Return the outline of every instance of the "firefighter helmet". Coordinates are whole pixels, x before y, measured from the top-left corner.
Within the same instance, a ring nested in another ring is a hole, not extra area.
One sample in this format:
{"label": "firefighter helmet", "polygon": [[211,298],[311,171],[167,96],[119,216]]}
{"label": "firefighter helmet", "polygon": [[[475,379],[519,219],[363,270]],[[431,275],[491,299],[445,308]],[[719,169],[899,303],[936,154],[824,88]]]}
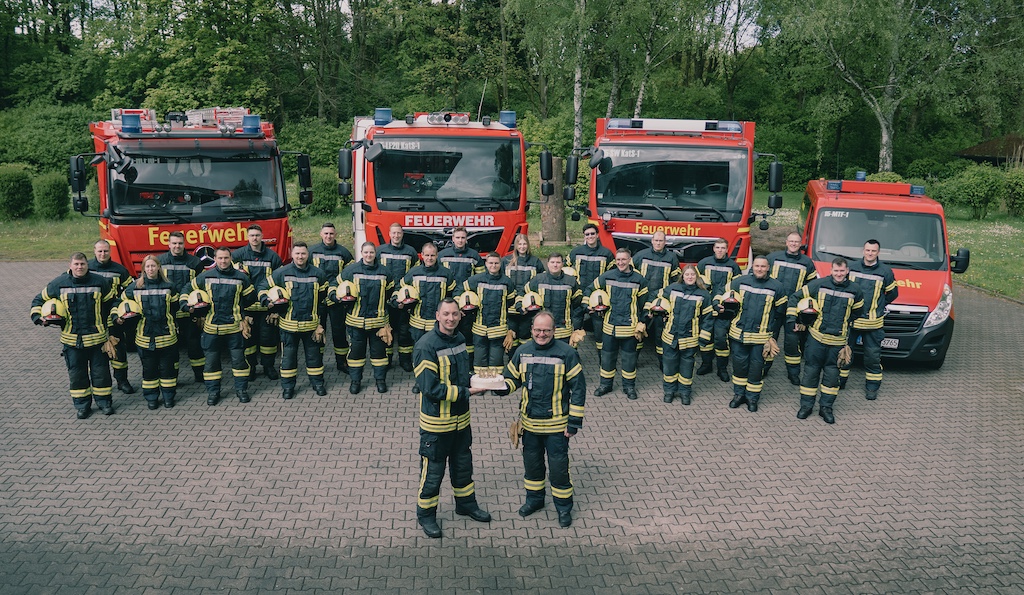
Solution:
{"label": "firefighter helmet", "polygon": [[396,292],[395,297],[395,301],[400,304],[407,305],[412,304],[420,300],[417,288],[409,285],[402,285]]}
{"label": "firefighter helmet", "polygon": [[610,296],[605,290],[597,289],[590,294],[588,301],[588,305],[589,309],[596,312],[600,312],[608,310],[610,306]]}
{"label": "firefighter helmet", "polygon": [[562,267],[561,271],[565,274],[574,277],[578,277],[576,270],[572,267],[567,265]]}
{"label": "firefighter helmet", "polygon": [[798,302],[797,307],[797,317],[798,323],[809,327],[813,325],[818,319],[820,312],[819,308],[813,297],[805,297]]}
{"label": "firefighter helmet", "polygon": [[124,322],[135,322],[141,316],[142,310],[140,302],[134,299],[128,298],[124,298],[118,305],[116,309],[116,315]]}
{"label": "firefighter helmet", "polygon": [[290,293],[286,287],[275,285],[269,288],[266,293],[267,300],[270,302],[268,309],[272,312],[282,312],[286,310],[290,301]]}
{"label": "firefighter helmet", "polygon": [[522,297],[521,306],[523,312],[535,312],[543,308],[543,301],[541,297],[538,293],[531,291],[526,291]]}
{"label": "firefighter helmet", "polygon": [[645,308],[650,310],[652,313],[660,315],[667,315],[671,310],[671,302],[667,299],[663,297],[658,297],[646,304]]}
{"label": "firefighter helmet", "polygon": [[480,305],[480,299],[476,292],[468,291],[459,295],[456,300],[460,307],[465,312],[474,311],[478,309]]}
{"label": "firefighter helmet", "polygon": [[68,311],[64,303],[58,299],[52,298],[45,301],[42,305],[40,315],[45,325],[63,325],[69,315]]}
{"label": "firefighter helmet", "polygon": [[351,281],[343,280],[338,285],[336,288],[336,299],[340,302],[353,302],[357,300],[359,293],[359,288],[358,284]]}
{"label": "firefighter helmet", "polygon": [[186,298],[186,303],[190,308],[193,315],[198,316],[203,316],[209,311],[211,299],[210,295],[205,289],[198,289],[189,293]]}
{"label": "firefighter helmet", "polygon": [[725,320],[732,320],[739,312],[741,304],[740,294],[733,290],[729,290],[720,296],[718,317]]}

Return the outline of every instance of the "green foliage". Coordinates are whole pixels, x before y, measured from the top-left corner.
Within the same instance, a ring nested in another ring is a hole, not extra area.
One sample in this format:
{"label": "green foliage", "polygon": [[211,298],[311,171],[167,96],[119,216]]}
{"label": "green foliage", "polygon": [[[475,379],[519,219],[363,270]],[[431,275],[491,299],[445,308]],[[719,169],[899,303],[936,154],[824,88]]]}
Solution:
{"label": "green foliage", "polygon": [[39,102],[26,106],[0,111],[0,137],[3,141],[0,145],[0,162],[26,162],[38,171],[66,171],[69,157],[76,154],[93,152],[93,147],[87,123],[102,119],[102,115],[82,105],[70,106],[51,105]]}
{"label": "green foliage", "polygon": [[32,200],[33,192],[31,176],[24,167],[13,165],[0,166],[0,220],[7,221],[28,218],[32,213],[33,204]]}
{"label": "green foliage", "polygon": [[973,165],[955,177],[945,181],[942,185],[940,193],[944,202],[961,205],[969,209],[971,219],[983,219],[993,205],[997,205],[1006,185],[1005,176],[1002,171],[989,165]]}
{"label": "green foliage", "polygon": [[922,158],[914,161],[905,168],[905,175],[910,178],[934,179],[942,169],[942,165],[936,159],[930,158]]}
{"label": "green foliage", "polygon": [[858,172],[865,172],[872,171],[868,168],[859,166],[850,166],[843,169],[843,179],[848,180],[855,180]]}
{"label": "green foliage", "polygon": [[312,183],[312,189],[314,193],[313,203],[304,210],[305,215],[332,215],[338,207],[339,200],[338,189],[338,180],[336,170],[322,167],[313,167],[311,171]]}
{"label": "green foliage", "polygon": [[875,182],[887,182],[904,183],[905,181],[902,176],[894,172],[877,172],[866,176],[866,181]]}
{"label": "green foliage", "polygon": [[282,126],[278,133],[278,140],[282,149],[304,152],[309,154],[311,158],[311,163],[314,167],[337,168],[338,152],[350,138],[352,130],[352,125],[334,126],[316,118],[308,118],[300,121]]}
{"label": "green foliage", "polygon": [[1014,217],[1020,217],[1024,216],[1024,167],[1019,166],[1008,169],[1005,174],[1005,180],[1006,184],[1004,200],[1008,214]]}
{"label": "green foliage", "polygon": [[67,217],[70,211],[70,192],[69,185],[66,175],[52,171],[36,177],[33,184],[35,201],[35,217],[46,220],[61,220]]}

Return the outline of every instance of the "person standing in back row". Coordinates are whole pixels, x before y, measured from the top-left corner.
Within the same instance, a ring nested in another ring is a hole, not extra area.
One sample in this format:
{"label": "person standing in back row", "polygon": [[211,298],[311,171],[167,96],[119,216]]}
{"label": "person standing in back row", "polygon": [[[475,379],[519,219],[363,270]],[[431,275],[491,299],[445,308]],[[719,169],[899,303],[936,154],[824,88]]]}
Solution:
{"label": "person standing in back row", "polygon": [[[865,395],[867,400],[876,400],[882,380],[881,343],[885,335],[883,326],[886,313],[886,307],[898,298],[898,286],[891,268],[879,260],[880,244],[876,239],[870,239],[863,245],[863,259],[850,263],[849,279],[858,284],[864,293],[865,305],[865,314],[854,321],[850,344],[863,344],[863,363],[865,371]],[[844,388],[850,369],[848,363],[840,372],[840,387]]]}
{"label": "person standing in back row", "polygon": [[[584,244],[574,247],[570,252],[567,264],[575,269],[579,285],[584,292],[588,292],[597,278],[602,274],[614,267],[615,255],[612,251],[600,243],[597,226],[591,222],[583,226]],[[578,310],[576,320],[583,320],[581,329],[589,325],[593,333],[596,349],[600,352],[602,344],[601,328],[603,324],[601,316],[589,314],[585,305],[581,303],[577,306]]]}
{"label": "person standing in back row", "polygon": [[[787,295],[791,295],[811,281],[818,277],[814,261],[801,251],[801,237],[799,233],[793,232],[786,237],[786,250],[773,252],[767,255],[771,277],[780,281]],[[787,324],[780,327],[780,332],[784,332],[783,348],[788,378],[793,385],[800,385],[801,347],[806,339],[806,332],[793,331],[793,326]],[[765,376],[772,365],[773,359],[766,359]]]}
{"label": "person standing in back row", "polygon": [[[729,289],[734,278],[741,274],[740,268],[734,260],[728,256],[728,242],[722,237],[714,242],[713,249],[714,254],[701,260],[697,265],[697,270],[713,299],[720,297]],[[730,356],[729,331],[732,321],[718,316],[718,311],[713,312],[712,343],[701,346],[702,363],[697,371],[698,376],[712,372],[712,349],[717,363],[717,376],[724,382],[731,381],[728,369]]]}
{"label": "person standing in back row", "polygon": [[[275,366],[276,355],[280,338],[276,323],[262,304],[254,300],[246,310],[245,315],[252,319],[250,336],[245,340],[245,353],[250,371],[250,380],[255,380],[257,357],[262,365],[265,375],[272,380],[277,380],[279,376]],[[232,252],[232,259],[249,277],[256,292],[263,291],[269,286],[268,279],[274,270],[282,266],[282,260],[263,240],[263,229],[257,224],[252,224],[247,229],[248,244]]]}
{"label": "person standing in back row", "polygon": [[[457,287],[461,288],[468,279],[475,274],[485,272],[484,260],[476,250],[468,246],[468,230],[464,227],[455,227],[452,233],[452,246],[443,249],[438,253],[438,258],[442,265],[448,268],[453,272]],[[470,355],[474,350],[472,339],[473,333],[472,329],[473,317],[469,316],[463,316],[459,330],[469,341],[468,348]]]}
{"label": "person standing in back row", "polygon": [[[648,280],[648,298],[656,296],[661,289],[677,281],[681,274],[679,258],[675,253],[666,249],[666,235],[664,231],[658,231],[653,234],[651,248],[643,249],[633,256],[633,267]],[[663,345],[660,338],[664,327],[664,319],[659,316],[650,318],[648,332],[655,346],[659,367],[662,367]]]}
{"label": "person standing in back row", "polygon": [[[88,264],[90,272],[110,279],[119,297],[134,280],[127,268],[111,258],[111,244],[106,240],[101,239],[94,243],[94,258],[90,260]],[[110,364],[118,390],[125,394],[133,394],[136,390],[129,381],[127,375],[127,341],[134,342],[134,329],[116,327],[108,329],[110,336],[117,340],[114,349],[115,356],[111,358]],[[109,315],[109,310],[102,313],[105,321]]]}
{"label": "person standing in back row", "polygon": [[[322,241],[310,248],[310,257],[312,265],[323,271],[329,279],[335,279],[344,268],[354,260],[352,253],[344,246],[336,241],[336,229],[334,223],[326,222],[321,226],[320,235]],[[345,322],[346,312],[343,307],[330,305],[323,311],[322,320],[330,331],[337,371],[348,371],[347,359],[349,347]]]}
{"label": "person standing in back row", "polygon": [[[408,272],[419,263],[418,252],[411,246],[404,243],[404,230],[398,222],[390,225],[389,234],[390,242],[381,246],[378,255],[381,265],[388,269],[396,288]],[[410,330],[409,313],[406,309],[388,305],[389,317],[394,334],[394,341],[397,345],[399,364],[404,371],[412,372],[412,358],[413,342]],[[391,367],[391,359],[394,352],[394,345],[387,347],[388,366]]]}
{"label": "person standing in back row", "polygon": [[[178,293],[188,293],[192,281],[205,270],[201,260],[194,255],[185,252],[185,235],[179,231],[169,233],[168,244],[168,251],[159,255],[157,259],[168,279]],[[183,343],[186,347],[190,365],[197,383],[203,382],[203,370],[205,366],[205,358],[200,342],[201,329],[187,311],[178,310],[175,315],[175,325],[179,344]]]}

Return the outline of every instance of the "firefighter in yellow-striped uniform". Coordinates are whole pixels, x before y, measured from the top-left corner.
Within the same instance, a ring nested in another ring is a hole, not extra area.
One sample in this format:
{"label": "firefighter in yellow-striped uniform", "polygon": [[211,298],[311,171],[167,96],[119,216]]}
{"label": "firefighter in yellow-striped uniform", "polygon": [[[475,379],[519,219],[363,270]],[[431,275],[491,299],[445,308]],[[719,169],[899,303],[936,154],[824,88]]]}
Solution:
{"label": "firefighter in yellow-striped uniform", "polygon": [[[206,269],[198,257],[185,251],[185,241],[184,232],[174,231],[169,234],[168,243],[168,251],[159,255],[157,259],[168,279],[179,292],[188,292],[192,281]],[[200,342],[201,330],[186,310],[179,310],[175,316],[179,345],[184,344],[196,383],[203,383],[203,370],[205,366],[205,358]]]}
{"label": "firefighter in yellow-striped uniform", "polygon": [[[801,235],[795,231],[786,237],[786,249],[770,253],[767,256],[770,268],[769,273],[771,277],[780,281],[787,295],[792,294],[810,282],[817,278],[816,266],[811,258],[801,252]],[[780,328],[780,334],[783,338],[783,349],[787,375],[793,385],[800,385],[800,367],[802,346],[806,339],[806,332],[796,332],[788,324]],[[772,365],[774,359],[770,358],[766,360],[765,376]]]}
{"label": "firefighter in yellow-striped uniform", "polygon": [[568,274],[563,270],[563,256],[557,252],[547,258],[547,271],[536,276],[527,283],[526,290],[538,294],[540,298],[540,304],[555,320],[555,338],[568,343],[575,348],[584,337],[583,324],[582,292],[576,277]]}
{"label": "firefighter in yellow-striped uniform", "polygon": [[[321,227],[320,232],[321,242],[310,247],[310,254],[312,265],[320,269],[331,279],[335,279],[345,267],[354,260],[352,253],[347,248],[336,241],[336,226],[330,222],[324,222]],[[346,310],[339,306],[329,306],[322,314],[322,325],[330,332],[337,371],[347,371],[347,356],[349,352],[347,329],[345,322]]]}
{"label": "firefighter in yellow-striped uniform", "polygon": [[[728,242],[720,237],[713,244],[713,254],[701,260],[697,265],[697,270],[713,299],[721,296],[729,289],[733,279],[741,274],[740,266],[728,255]],[[696,373],[702,375],[712,372],[713,367],[712,354],[717,364],[717,376],[724,382],[730,381],[730,375],[728,371],[730,354],[729,331],[732,320],[719,316],[717,311],[712,315],[715,317],[712,330],[712,343],[701,346],[702,363]]]}
{"label": "firefighter in yellow-striped uniform", "polygon": [[[663,288],[677,281],[680,277],[680,262],[676,253],[668,250],[666,246],[666,233],[659,230],[653,234],[650,248],[643,249],[633,256],[633,267],[648,280],[648,296],[654,296]],[[660,368],[662,363],[663,347],[660,339],[664,326],[664,319],[660,317],[654,317],[648,320],[650,337],[652,336]],[[642,343],[639,348],[643,349]]]}
{"label": "firefighter in yellow-striped uniform", "polygon": [[[409,271],[419,263],[419,257],[416,249],[409,245],[404,243],[404,230],[400,223],[392,223],[389,229],[390,242],[379,246],[378,255],[381,265],[390,271],[396,287],[400,284],[402,280]],[[387,347],[387,356],[390,364],[393,353],[397,349],[398,353],[399,367],[408,372],[412,371],[412,353],[414,341],[412,337],[408,310],[389,305],[389,320],[393,330],[395,344]]]}
{"label": "firefighter in yellow-striped uniform", "polygon": [[[133,282],[133,278],[127,268],[111,258],[111,244],[106,240],[101,239],[94,243],[94,258],[89,260],[89,271],[93,273],[110,279],[119,296]],[[128,380],[127,347],[126,341],[134,341],[133,330],[114,327],[108,329],[111,336],[115,338],[114,355],[111,359],[110,364],[118,390],[125,394],[133,394],[136,390]],[[103,312],[105,318],[109,317],[110,311]]]}
{"label": "firefighter in yellow-striped uniform", "polygon": [[[298,368],[298,348],[302,346],[305,358],[306,371],[312,387],[319,397],[327,394],[324,378],[323,347],[325,339],[321,316],[327,296],[329,280],[326,273],[309,263],[309,252],[306,242],[297,241],[293,243],[291,254],[292,262],[274,271],[270,277],[271,285],[260,297],[268,311],[280,308],[278,321],[282,344],[281,376],[282,398],[288,400],[294,398]],[[283,287],[287,293],[287,305],[276,307],[270,295],[273,287]]]}
{"label": "firefighter in yellow-striped uniform", "polygon": [[[518,512],[524,518],[544,507],[545,499],[545,474],[550,479],[552,496],[561,528],[569,527],[572,521],[573,487],[569,469],[569,440],[582,427],[586,396],[586,388],[582,365],[578,353],[566,343],[554,339],[555,321],[550,312],[542,311],[534,316],[531,332],[532,338],[517,349],[504,371],[505,384],[511,392],[521,391],[518,419],[522,426],[522,438],[526,500]],[[548,461],[548,469],[545,473],[545,453]]]}
{"label": "firefighter in yellow-striped uniform", "polygon": [[[602,245],[599,240],[597,224],[588,223],[583,226],[584,243],[575,247],[570,251],[567,264],[575,270],[580,288],[584,291],[588,291],[597,277],[614,267],[615,255],[612,251]],[[582,329],[589,325],[594,335],[595,346],[599,353],[602,345],[601,327],[603,323],[601,316],[587,311],[587,307],[581,304],[578,308],[577,319],[584,320]]]}
{"label": "firefighter in yellow-striped uniform", "polygon": [[134,324],[135,344],[138,350],[142,365],[143,383],[143,395],[150,410],[158,409],[162,401],[164,408],[172,408],[175,404],[178,369],[178,339],[175,318],[180,309],[179,294],[180,288],[169,280],[156,256],[147,255],[141,263],[142,275],[124,290],[124,300],[137,302],[140,307],[140,318],[133,323],[122,318],[123,308],[116,308],[111,315],[116,327]]}
{"label": "firefighter in yellow-striped uniform", "polygon": [[[386,381],[388,361],[386,347],[391,341],[391,329],[386,305],[394,289],[394,282],[389,271],[377,261],[375,244],[366,241],[361,247],[359,260],[347,266],[331,284],[332,289],[344,281],[354,283],[358,288],[356,298],[346,316],[349,336],[350,350],[347,363],[350,380],[349,394],[360,393],[364,368],[368,354],[378,393],[385,393],[389,390]],[[328,298],[333,301],[335,291],[331,291]]]}
{"label": "firefighter in yellow-striped uniform", "polygon": [[491,516],[479,506],[476,498],[471,450],[472,436],[470,420],[469,396],[484,392],[488,389],[469,387],[472,367],[464,336],[457,330],[463,313],[452,298],[445,297],[437,308],[435,327],[420,338],[414,346],[414,372],[420,395],[420,476],[417,503],[417,522],[430,538],[440,538],[442,533],[436,517],[441,483],[447,465],[450,469],[456,513],[480,522],[490,522]]}
{"label": "firefighter in yellow-striped uniform", "polygon": [[463,284],[462,293],[476,293],[479,298],[480,306],[476,311],[472,326],[474,348],[474,370],[479,374],[490,368],[498,375],[505,362],[504,355],[505,350],[510,348],[514,339],[514,332],[508,328],[508,309],[515,303],[516,295],[514,282],[501,271],[501,257],[493,252],[488,254],[485,261],[486,271],[472,276]]}
{"label": "firefighter in yellow-striped uniform", "polygon": [[[34,324],[46,326],[53,324],[61,325],[62,354],[68,369],[71,397],[79,419],[85,419],[90,415],[93,398],[103,414],[114,414],[112,403],[112,384],[108,355],[101,349],[108,339],[105,312],[109,311],[118,294],[110,279],[89,272],[87,256],[79,252],[71,256],[69,270],[49,283],[32,301],[30,315]],[[55,304],[49,300],[54,300],[64,309],[60,317],[44,315],[43,308],[48,304]]]}
{"label": "firefighter in yellow-striped uniform", "polygon": [[[863,258],[850,263],[850,280],[858,283],[865,294],[865,311],[863,316],[855,320],[851,336],[851,343],[863,345],[863,363],[865,371],[865,395],[867,400],[875,400],[882,382],[881,343],[884,338],[884,321],[886,313],[886,307],[898,298],[899,289],[891,268],[879,260],[880,244],[877,240],[870,239],[863,246]],[[840,388],[844,387],[849,373],[849,365],[841,369]]]}
{"label": "firefighter in yellow-striped uniform", "polygon": [[[280,339],[278,329],[265,307],[257,299],[246,308],[245,315],[252,320],[250,336],[245,339],[245,353],[250,371],[250,380],[255,380],[257,360],[262,365],[264,373],[270,380],[277,380],[279,376],[275,363],[278,346]],[[247,237],[248,243],[232,253],[234,264],[248,275],[254,288],[258,292],[266,289],[269,284],[268,280],[273,271],[282,265],[281,257],[263,241],[263,232],[260,225],[254,224],[247,227]]]}
{"label": "firefighter in yellow-striped uniform", "polygon": [[646,330],[645,325],[640,319],[641,309],[646,300],[648,289],[648,281],[632,268],[631,253],[627,248],[619,248],[615,256],[615,268],[598,277],[588,292],[588,298],[594,290],[606,291],[610,297],[609,308],[605,314],[602,330],[603,340],[601,355],[600,383],[593,394],[600,396],[611,392],[616,371],[618,355],[622,351],[622,377],[623,391],[630,400],[636,400],[638,396],[635,385],[639,342]]}

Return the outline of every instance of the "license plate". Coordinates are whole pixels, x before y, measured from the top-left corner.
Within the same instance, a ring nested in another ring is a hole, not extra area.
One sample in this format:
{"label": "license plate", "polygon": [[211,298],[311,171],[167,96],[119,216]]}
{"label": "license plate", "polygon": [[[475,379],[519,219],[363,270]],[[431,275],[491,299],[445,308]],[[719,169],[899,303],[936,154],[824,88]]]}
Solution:
{"label": "license plate", "polygon": [[882,348],[891,349],[898,349],[899,345],[899,340],[896,338],[883,338],[880,344]]}

